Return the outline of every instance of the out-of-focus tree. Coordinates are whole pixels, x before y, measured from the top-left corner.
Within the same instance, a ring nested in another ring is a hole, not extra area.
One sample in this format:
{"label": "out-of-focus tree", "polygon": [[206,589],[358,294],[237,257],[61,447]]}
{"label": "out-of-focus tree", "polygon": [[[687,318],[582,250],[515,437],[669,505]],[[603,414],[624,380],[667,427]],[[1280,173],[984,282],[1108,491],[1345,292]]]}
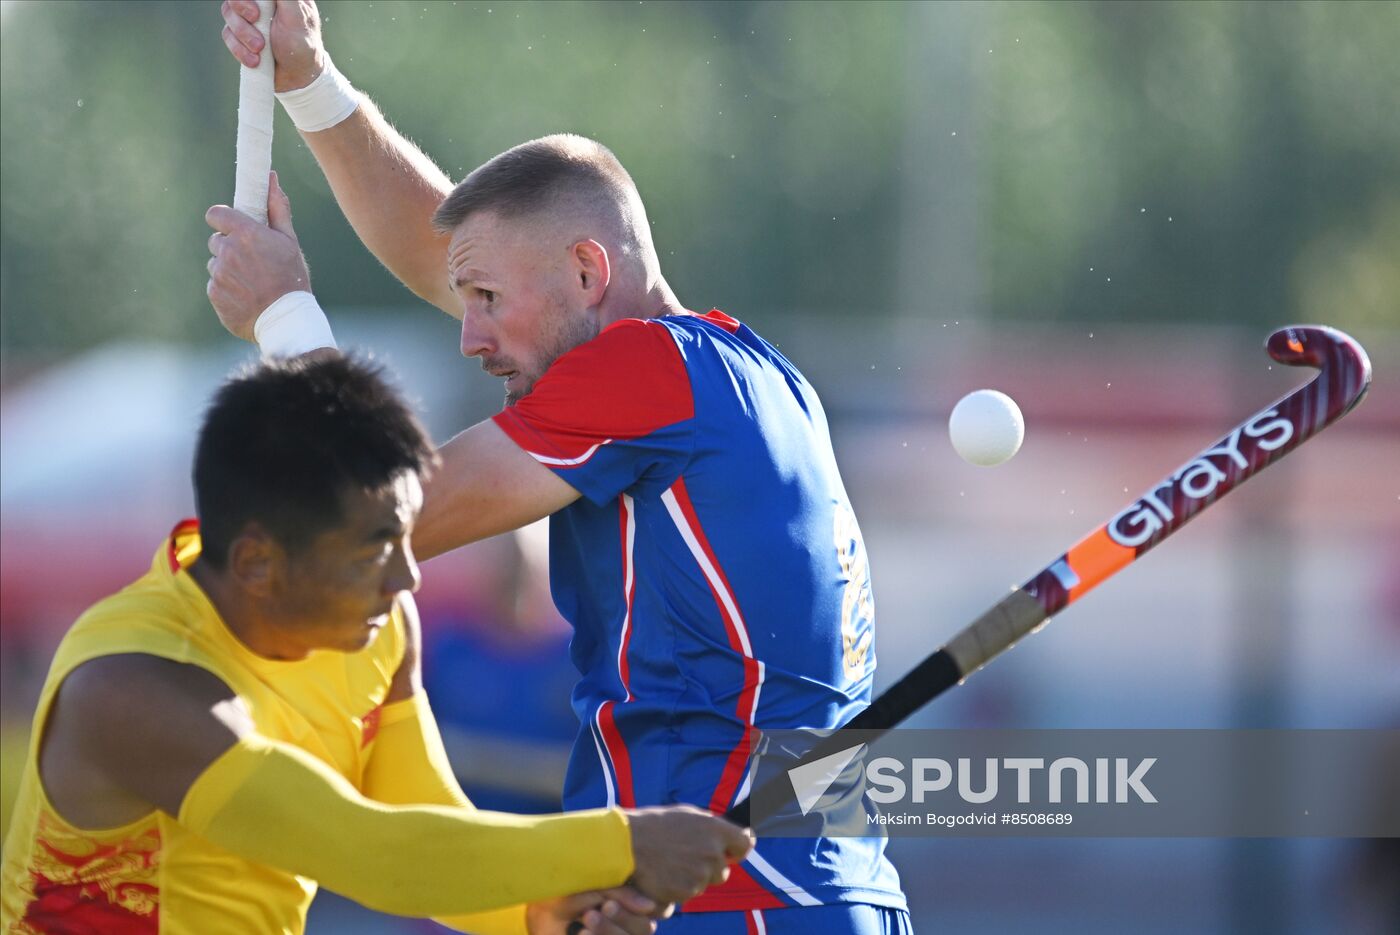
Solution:
{"label": "out-of-focus tree", "polygon": [[[970,77],[972,172],[940,183],[975,188],[981,307],[994,318],[1273,321],[1316,317],[1343,325],[1396,323],[1400,226],[1400,4],[1092,3],[990,5],[966,32],[977,44]],[[528,3],[324,0],[327,41],[340,67],[455,177],[520,140],[563,129],[593,135],[612,146],[635,176],[649,205],[658,247],[682,300],[760,320],[770,310],[822,310],[870,317],[895,311],[905,174],[940,171],[903,145],[911,118],[941,91],[910,79],[907,59],[930,48],[909,33],[929,23],[901,3]],[[219,42],[216,3],[24,2],[4,3],[1,47],[3,337],[7,352],[80,348],[121,335],[205,342],[221,334],[204,301],[205,207],[231,196],[237,70]],[[327,305],[398,306],[412,300],[356,242],[296,132],[280,117],[274,159],[292,200],[317,290]]]}
{"label": "out-of-focus tree", "polygon": [[983,180],[990,217],[984,276],[993,314],[1007,318],[1194,320],[1272,324],[1311,318],[1348,326],[1400,323],[1400,108],[1399,5],[1383,3],[1089,3],[1000,5],[984,68],[983,155],[991,169]]}

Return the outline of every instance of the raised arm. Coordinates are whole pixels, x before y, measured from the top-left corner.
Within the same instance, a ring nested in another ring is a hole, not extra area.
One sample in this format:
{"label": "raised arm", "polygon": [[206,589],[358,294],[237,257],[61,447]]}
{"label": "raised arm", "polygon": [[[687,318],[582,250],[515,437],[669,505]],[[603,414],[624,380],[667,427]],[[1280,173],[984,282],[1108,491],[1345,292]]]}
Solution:
{"label": "raised arm", "polygon": [[[580,493],[524,451],[489,419],[464,431],[440,448],[442,463],[426,486],[426,502],[413,537],[415,553],[426,559],[474,541],[527,525],[572,503]],[[227,206],[213,206],[205,217],[216,232],[210,237],[209,297],[224,325],[233,335],[252,341],[260,313],[281,296],[310,287],[310,277],[292,226],[290,203],[274,177],[269,188],[268,227]]]}
{"label": "raised arm", "polygon": [[[421,298],[459,319],[463,313],[446,283],[446,237],[433,230],[430,217],[451,188],[451,181],[418,147],[393,128],[369,99],[360,93],[358,107],[338,123],[321,130],[302,129],[303,136],[327,178],[340,207],[363,243],[394,275]],[[271,29],[276,92],[303,94],[317,82],[311,93],[335,94],[323,86],[335,83],[334,67],[323,45],[318,11],[312,0],[279,0]],[[257,65],[263,42],[255,26],[259,9],[253,0],[223,0],[224,43],[242,64]]]}

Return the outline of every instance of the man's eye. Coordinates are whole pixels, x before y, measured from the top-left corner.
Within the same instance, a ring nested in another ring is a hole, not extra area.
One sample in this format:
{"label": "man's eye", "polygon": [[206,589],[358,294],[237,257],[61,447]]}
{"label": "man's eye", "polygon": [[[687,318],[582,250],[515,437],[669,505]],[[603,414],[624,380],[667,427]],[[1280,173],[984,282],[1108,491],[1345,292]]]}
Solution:
{"label": "man's eye", "polygon": [[488,304],[493,302],[497,296],[492,290],[479,290],[481,296]]}

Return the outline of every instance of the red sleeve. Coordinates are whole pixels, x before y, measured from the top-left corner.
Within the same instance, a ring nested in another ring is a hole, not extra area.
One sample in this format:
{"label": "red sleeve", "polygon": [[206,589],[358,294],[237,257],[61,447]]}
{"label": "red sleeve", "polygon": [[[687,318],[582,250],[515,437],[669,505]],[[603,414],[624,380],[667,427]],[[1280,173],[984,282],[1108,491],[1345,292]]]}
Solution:
{"label": "red sleeve", "polygon": [[528,453],[554,468],[570,467],[588,461],[600,446],[616,441],[637,439],[694,416],[694,401],[684,360],[668,328],[658,322],[626,318],[607,327],[595,338],[559,357],[525,398],[492,417],[498,426]]}

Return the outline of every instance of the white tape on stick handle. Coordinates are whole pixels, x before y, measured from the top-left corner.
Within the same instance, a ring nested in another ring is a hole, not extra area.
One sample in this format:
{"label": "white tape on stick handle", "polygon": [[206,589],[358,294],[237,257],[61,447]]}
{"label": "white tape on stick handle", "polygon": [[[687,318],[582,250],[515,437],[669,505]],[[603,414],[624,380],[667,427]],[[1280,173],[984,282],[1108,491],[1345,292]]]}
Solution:
{"label": "white tape on stick handle", "polygon": [[274,88],[274,66],[269,31],[275,8],[274,0],[257,0],[260,13],[256,25],[265,40],[257,68],[241,66],[236,153],[236,174],[233,207],[265,224],[267,220],[268,177],[271,167],[271,151],[275,103]]}

